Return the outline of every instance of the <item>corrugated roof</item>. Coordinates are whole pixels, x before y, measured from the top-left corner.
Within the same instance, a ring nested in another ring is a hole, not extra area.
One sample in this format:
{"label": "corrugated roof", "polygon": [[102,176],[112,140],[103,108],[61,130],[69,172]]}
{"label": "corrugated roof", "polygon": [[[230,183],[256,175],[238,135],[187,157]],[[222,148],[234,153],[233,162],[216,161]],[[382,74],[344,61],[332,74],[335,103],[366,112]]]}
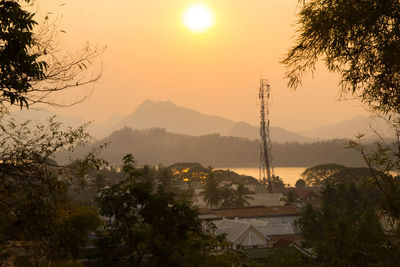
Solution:
{"label": "corrugated roof", "polygon": [[253,246],[266,245],[266,237],[256,228],[250,224],[239,220],[232,220],[224,219],[216,223],[217,231],[216,229],[216,234],[220,234],[225,233],[227,241],[245,246]]}
{"label": "corrugated roof", "polygon": [[240,235],[246,231],[251,225],[249,224],[238,222],[239,221],[227,220],[224,219],[218,222],[217,221],[216,228],[217,226],[216,234],[220,234],[225,233],[228,235],[226,237],[228,241],[233,242],[234,242],[238,239]]}
{"label": "corrugated roof", "polygon": [[260,226],[256,228],[266,236],[270,236],[283,235],[290,235],[295,234],[295,233],[292,227],[289,223],[284,223],[286,224],[270,224],[266,226]]}

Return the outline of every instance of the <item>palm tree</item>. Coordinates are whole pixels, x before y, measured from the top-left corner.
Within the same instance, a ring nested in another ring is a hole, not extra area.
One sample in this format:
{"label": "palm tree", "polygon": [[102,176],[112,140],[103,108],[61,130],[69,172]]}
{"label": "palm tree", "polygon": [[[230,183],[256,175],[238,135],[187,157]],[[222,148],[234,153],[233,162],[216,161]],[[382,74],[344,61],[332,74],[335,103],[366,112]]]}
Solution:
{"label": "palm tree", "polygon": [[294,204],[297,200],[297,196],[294,190],[289,190],[287,194],[287,196],[282,198],[281,201],[284,201],[286,206],[290,206]]}
{"label": "palm tree", "polygon": [[251,193],[250,191],[243,183],[239,182],[238,181],[236,190],[234,191],[233,198],[234,198],[232,202],[234,205],[234,207],[242,207],[250,205],[249,201],[247,200],[252,200],[253,198],[247,195]]}
{"label": "palm tree", "polygon": [[[251,193],[249,189],[245,187],[244,183],[238,182],[237,182],[230,185],[231,186],[226,186],[224,187],[222,195],[223,195],[223,199],[222,206],[225,207],[242,207],[250,205],[249,201],[247,200],[252,200],[253,198],[247,195]],[[237,185],[236,189],[232,189],[233,184]]]}
{"label": "palm tree", "polygon": [[219,184],[216,177],[212,174],[212,169],[208,174],[208,176],[205,184],[203,188],[204,189],[202,193],[203,195],[203,199],[208,207],[217,207],[220,205],[221,201],[221,191],[219,187],[218,186]]}

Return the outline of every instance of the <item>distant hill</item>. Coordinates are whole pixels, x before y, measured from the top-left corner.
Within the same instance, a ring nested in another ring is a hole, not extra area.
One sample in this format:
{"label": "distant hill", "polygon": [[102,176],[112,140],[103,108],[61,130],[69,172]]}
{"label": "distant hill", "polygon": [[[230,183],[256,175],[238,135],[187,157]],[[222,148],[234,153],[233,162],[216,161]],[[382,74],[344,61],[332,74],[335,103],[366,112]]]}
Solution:
{"label": "distant hill", "polygon": [[108,129],[108,134],[114,131],[127,127],[135,129],[147,129],[156,127],[160,128],[164,128],[171,132],[193,135],[200,135],[212,133],[218,133],[224,135],[228,133],[234,123],[233,121],[219,117],[206,115],[191,109],[177,106],[170,101],[162,102],[155,102],[150,100],[146,100],[132,113],[119,121]]}
{"label": "distant hill", "polygon": [[[292,142],[301,142],[299,143],[308,142],[312,142],[314,139],[303,136],[299,134],[288,131],[283,128],[279,127],[270,127],[271,139],[275,142],[279,143]],[[246,138],[253,139],[259,139],[260,135],[259,132],[259,127],[251,125],[245,122],[236,122],[232,127],[227,136],[241,137]]]}
{"label": "distant hill", "polygon": [[325,139],[346,138],[350,139],[355,137],[359,133],[366,134],[366,139],[376,139],[377,137],[373,130],[376,130],[383,137],[391,137],[390,133],[386,124],[382,119],[374,119],[364,116],[360,115],[348,120],[345,120],[335,124],[321,126],[309,131],[304,131],[300,133],[310,138]]}
{"label": "distant hill", "polygon": [[[146,100],[140,105],[129,115],[115,114],[103,123],[92,122],[88,129],[89,133],[99,140],[108,136],[112,133],[125,127],[136,129],[140,129],[163,128],[170,132],[194,136],[204,135],[217,133],[223,136],[229,136],[245,138],[252,140],[259,139],[259,128],[246,122],[236,122],[231,120],[216,116],[207,115],[191,109],[177,106],[169,101],[161,102]],[[359,133],[366,133],[366,139],[376,139],[376,134],[371,130],[370,125],[376,130],[385,138],[391,137],[387,127],[383,120],[373,120],[367,117],[362,116],[358,116],[335,124],[325,125],[311,130],[298,133],[292,132],[280,127],[270,126],[271,138],[273,143],[297,142],[301,143],[306,142],[312,142],[318,140],[328,140],[335,139],[352,138]],[[38,110],[30,109],[29,111],[25,110],[17,110],[10,113],[13,117],[20,121],[29,119],[35,121],[44,121],[57,113],[45,110]],[[73,116],[57,115],[56,120],[74,128],[82,125],[87,122],[79,116]]]}
{"label": "distant hill", "polygon": [[[112,132],[123,128],[128,127],[135,129],[148,129],[156,127],[165,129],[170,132],[196,136],[216,133],[225,136],[244,137],[242,138],[259,139],[259,132],[258,127],[249,124],[245,122],[235,122],[231,120],[216,116],[206,115],[192,109],[177,106],[171,102],[158,102],[146,100],[131,114],[119,120],[108,128],[97,132],[95,135],[101,138],[107,136]],[[271,135],[274,142],[282,143],[285,142],[309,142],[313,140],[278,127],[271,127]]]}
{"label": "distant hill", "polygon": [[[162,165],[170,165],[177,162],[198,162],[204,166],[247,167],[255,167],[259,165],[259,141],[237,137],[229,137],[216,134],[197,136],[192,136],[167,132],[165,129],[156,128],[148,130],[134,130],[130,128],[124,128],[114,132],[108,137],[93,145],[96,146],[107,142],[111,143],[101,155],[113,165],[120,165],[122,157],[129,153],[134,155],[139,164]],[[350,149],[343,149],[349,144],[344,140],[329,141],[312,143],[273,143],[272,153],[274,166],[307,167],[325,163],[335,163],[350,166],[363,166],[363,162],[358,152]],[[80,155],[88,151],[88,147],[77,151],[72,157]],[[68,154],[62,154],[56,160],[68,159]]]}

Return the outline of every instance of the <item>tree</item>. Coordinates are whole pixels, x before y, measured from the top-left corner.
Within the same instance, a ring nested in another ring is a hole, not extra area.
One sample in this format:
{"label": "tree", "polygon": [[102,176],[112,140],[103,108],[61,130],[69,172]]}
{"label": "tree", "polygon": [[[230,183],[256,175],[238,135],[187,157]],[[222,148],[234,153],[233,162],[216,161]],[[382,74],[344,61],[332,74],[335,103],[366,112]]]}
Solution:
{"label": "tree", "polygon": [[296,182],[295,187],[298,188],[303,188],[307,185],[306,184],[305,180],[301,179],[298,179]]}
{"label": "tree", "polygon": [[279,190],[285,188],[285,185],[281,177],[274,175],[272,177],[271,187],[275,190]]}
{"label": "tree", "polygon": [[163,187],[165,191],[172,192],[173,190],[173,185],[175,178],[170,169],[168,168],[162,167],[164,168],[159,168],[158,172],[160,173],[159,177],[160,181],[160,186]]}
{"label": "tree", "polygon": [[294,247],[271,247],[273,248],[268,248],[267,252],[267,256],[263,265],[261,266],[272,267],[277,267],[284,266],[289,267],[294,266],[292,267],[303,266],[317,266],[312,258],[305,255]]}
{"label": "tree", "polygon": [[49,22],[48,16],[46,16],[45,22],[40,25],[34,20],[34,13],[24,9],[19,3],[31,3],[33,0],[18,0],[14,1],[0,0],[0,7],[0,105],[4,107],[11,105],[18,105],[22,108],[35,103],[45,103],[60,106],[67,106],[82,101],[86,96],[69,104],[53,102],[48,96],[52,93],[92,83],[100,78],[101,71],[89,72],[89,67],[99,55],[98,49],[88,45],[80,52],[68,57],[60,55],[57,51],[56,40],[58,29]]}
{"label": "tree", "polygon": [[[251,193],[249,189],[245,187],[246,186],[242,183],[240,182],[236,182],[229,185],[224,186],[222,190],[222,202],[221,206],[224,207],[242,207],[246,206],[250,204],[248,200],[254,199],[250,196],[247,195]],[[236,189],[232,188],[236,186]]]}
{"label": "tree", "polygon": [[342,165],[330,163],[331,164],[323,164],[308,168],[301,174],[301,176],[305,181],[307,184],[312,185],[319,185],[323,183],[326,179],[328,179],[334,174],[339,172],[347,167]]}
{"label": "tree", "polygon": [[[91,210],[72,203],[68,196],[68,185],[75,180],[75,175],[69,166],[58,165],[52,158],[59,151],[63,149],[72,149],[76,144],[84,142],[87,137],[83,127],[76,130],[69,129],[65,132],[60,130],[60,124],[50,119],[48,125],[33,125],[27,121],[21,124],[11,120],[6,123],[0,119],[0,207],[0,265],[11,260],[18,266],[45,264],[76,258],[77,254],[77,249],[86,242],[89,231],[95,230],[100,223],[97,213]],[[83,170],[87,168],[88,161],[84,160],[79,163]],[[90,156],[86,159],[90,161]]]}
{"label": "tree", "polygon": [[217,179],[212,173],[212,171],[210,171],[203,189],[203,199],[209,207],[218,207],[220,204],[222,199],[221,198],[221,189],[219,188],[219,184]]}
{"label": "tree", "polygon": [[[117,184],[103,188],[97,200],[101,214],[109,219],[103,231],[99,231],[99,238],[98,242],[100,263],[105,266],[207,266],[213,262],[221,262],[220,266],[225,266],[229,262],[215,253],[217,246],[222,246],[223,237],[212,235],[212,225],[203,231],[197,212],[185,199],[175,199],[173,194],[165,191],[162,186],[155,191],[150,183],[144,183],[139,180],[140,174],[131,171],[125,179]],[[133,163],[125,158],[124,163],[124,170],[134,170]]]}
{"label": "tree", "polygon": [[286,197],[282,198],[283,199],[280,199],[284,201],[286,206],[290,206],[294,204],[297,200],[298,197],[295,191],[289,189],[289,190]]}
{"label": "tree", "polygon": [[302,230],[302,234],[305,239],[304,246],[313,248],[317,262],[323,266],[397,266],[400,259],[395,249],[388,244],[389,239],[385,234],[379,221],[377,214],[376,203],[364,193],[356,187],[354,183],[349,182],[332,185],[328,184],[322,191],[322,205],[320,210],[316,210],[310,205],[306,206],[302,212],[298,224]]}
{"label": "tree", "polygon": [[298,37],[283,62],[287,69],[286,76],[289,86],[295,88],[299,86],[305,73],[314,71],[317,61],[322,59],[329,71],[340,73],[340,82],[342,93],[349,92],[358,97],[371,108],[385,114],[389,113],[400,114],[400,2],[396,0],[379,0],[365,1],[351,0],[347,1],[333,0],[309,0],[302,2],[299,14],[298,25]]}

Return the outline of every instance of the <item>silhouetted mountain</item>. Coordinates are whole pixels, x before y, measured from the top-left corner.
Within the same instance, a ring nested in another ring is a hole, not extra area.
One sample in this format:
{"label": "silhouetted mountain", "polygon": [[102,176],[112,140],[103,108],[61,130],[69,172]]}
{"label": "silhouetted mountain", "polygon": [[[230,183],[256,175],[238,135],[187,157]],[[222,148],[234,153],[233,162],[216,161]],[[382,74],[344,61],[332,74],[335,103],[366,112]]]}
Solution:
{"label": "silhouetted mountain", "polygon": [[[259,131],[257,127],[244,122],[235,122],[231,120],[216,116],[206,115],[191,109],[177,106],[171,102],[155,102],[150,100],[146,100],[131,114],[115,123],[107,129],[100,131],[96,134],[99,137],[104,137],[114,131],[126,127],[130,127],[134,129],[148,129],[156,127],[165,129],[171,132],[196,136],[215,133],[226,136],[231,136],[255,139],[259,139]],[[290,132],[278,127],[271,127],[271,135],[274,142],[308,142],[312,140],[298,134]]]}
{"label": "silhouetted mountain", "polygon": [[366,134],[366,139],[376,139],[377,137],[373,130],[375,130],[384,137],[391,137],[388,131],[388,127],[385,122],[381,119],[372,119],[361,115],[353,118],[349,120],[342,121],[338,123],[318,127],[314,129],[309,131],[300,132],[305,136],[312,138],[326,139],[345,138],[351,139],[355,137],[358,133]]}
{"label": "silhouetted mountain", "polygon": [[228,133],[234,123],[233,121],[219,117],[206,115],[191,109],[177,106],[171,102],[155,102],[150,100],[146,100],[131,114],[113,126],[111,130],[117,130],[126,127],[130,127],[134,129],[147,129],[155,127],[164,128],[171,132],[193,135],[201,135],[211,133],[218,133],[224,135]]}
{"label": "silhouetted mountain", "polygon": [[[235,137],[222,136],[218,134],[205,135],[199,136],[192,136],[167,132],[166,130],[157,128],[146,130],[134,130],[130,128],[124,128],[114,132],[110,136],[93,145],[97,146],[106,142],[110,142],[109,146],[103,152],[101,156],[113,165],[120,165],[122,157],[129,153],[133,154],[140,164],[158,165],[159,164],[168,165],[178,162],[198,162],[205,166],[247,167],[256,167],[259,163],[259,141]],[[350,166],[363,166],[363,161],[360,155],[356,151],[349,149],[344,149],[349,143],[344,140],[335,140],[331,141],[310,143],[287,143],[281,144],[277,143],[273,143],[272,153],[274,166],[305,166],[307,167],[325,163],[335,163]],[[77,150],[75,156],[82,155],[90,149],[88,148]],[[56,159],[66,159],[69,157],[65,154]]]}

